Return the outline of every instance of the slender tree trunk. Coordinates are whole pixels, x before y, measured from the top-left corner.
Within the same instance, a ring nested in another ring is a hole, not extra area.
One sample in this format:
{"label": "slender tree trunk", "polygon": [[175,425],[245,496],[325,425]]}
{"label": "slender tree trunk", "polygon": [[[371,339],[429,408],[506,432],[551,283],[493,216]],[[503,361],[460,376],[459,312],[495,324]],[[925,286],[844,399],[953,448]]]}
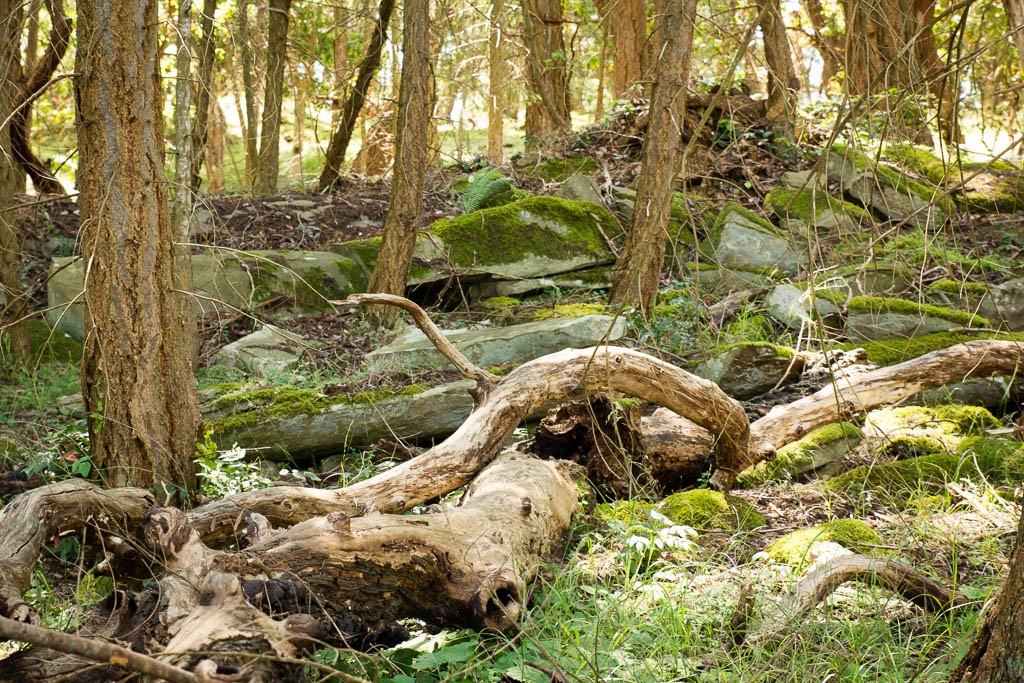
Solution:
{"label": "slender tree trunk", "polygon": [[297,69],[293,72],[295,84],[292,152],[295,160],[296,174],[299,178],[300,188],[304,188],[303,165],[303,157],[306,111],[308,92],[308,71],[305,67],[301,70]]}
{"label": "slender tree trunk", "polygon": [[177,22],[174,33],[179,40],[177,48],[174,109],[175,179],[169,199],[171,225],[176,241],[188,242],[190,234],[189,223],[192,211],[192,200],[191,183],[193,162],[192,101],[192,56],[191,52],[192,22],[192,0],[178,0]]}
{"label": "slender tree trunk", "polygon": [[[417,225],[421,215],[424,179],[430,153],[425,142],[428,138],[433,103],[430,34],[430,0],[406,0],[403,21],[403,71],[396,117],[397,124],[394,168],[391,193],[380,252],[368,288],[368,292],[403,294],[411,265]],[[373,307],[367,309],[367,315],[376,324],[391,327],[398,311],[393,307]]]}
{"label": "slender tree trunk", "polygon": [[[19,259],[21,240],[14,221],[13,208],[18,176],[10,151],[10,125],[3,125],[0,129],[0,295],[0,341],[9,340],[11,353],[20,362],[27,363],[31,355],[27,333],[23,324],[13,324],[25,311],[24,293],[19,274]],[[16,11],[20,3],[13,0],[0,0],[0,73],[9,75],[0,80],[0,125],[8,120],[14,99],[15,81],[11,78],[17,69],[21,30],[20,14]],[[0,361],[7,360],[0,355]]]}
{"label": "slender tree trunk", "polygon": [[604,107],[605,85],[607,69],[608,37],[607,22],[602,22],[601,43],[598,60],[598,77],[594,118],[595,122],[599,122],[604,112]]}
{"label": "slender tree trunk", "polygon": [[641,157],[641,168],[632,225],[626,246],[615,265],[611,295],[612,302],[639,307],[646,315],[654,305],[664,255],[674,182],[679,173],[682,159],[682,124],[685,119],[685,100],[697,0],[665,0],[660,33],[662,42],[656,68],[650,108],[650,119]]}
{"label": "slender tree trunk", "polygon": [[[947,144],[961,142],[963,137],[957,120],[959,79],[950,75],[939,54],[935,39],[933,26],[935,21],[935,0],[915,0],[913,9],[917,27],[917,39],[915,43],[915,52],[928,80],[928,87],[937,104],[940,135]],[[949,62],[955,61],[955,56],[951,54]]]}
{"label": "slender tree trunk", "polygon": [[503,51],[504,36],[502,31],[504,12],[503,0],[490,0],[489,67],[488,130],[488,162],[493,168],[503,164],[503,134],[505,67]]}
{"label": "slender tree trunk", "polygon": [[779,0],[758,0],[758,6],[766,61],[768,69],[768,85],[767,118],[781,128],[787,138],[792,137],[794,121],[796,116],[797,91],[799,86]]}
{"label": "slender tree trunk", "polygon": [[384,45],[386,41],[388,26],[394,7],[394,0],[381,0],[371,40],[360,66],[356,81],[343,106],[339,124],[332,135],[326,154],[325,165],[320,177],[318,186],[321,191],[330,189],[338,180],[348,147],[360,112],[365,102],[373,77],[380,65]]}
{"label": "slender tree trunk", "polygon": [[[190,188],[193,194],[198,194],[201,184],[201,172],[207,152],[207,139],[209,134],[211,102],[214,96],[213,89],[213,69],[216,56],[214,41],[214,18],[218,0],[204,0],[202,9],[200,55],[200,61],[195,104],[195,112],[192,127],[192,162]],[[209,179],[210,173],[208,168],[208,184],[212,187],[212,183]],[[221,157],[221,169],[223,168],[223,161]]]}
{"label": "slender tree trunk", "polygon": [[1024,515],[1019,523],[1014,550],[1011,556],[1009,574],[993,604],[988,612],[976,638],[951,678],[951,683],[1018,683],[1024,679],[1024,660],[1021,656],[1021,644],[1024,640]]}
{"label": "slender tree trunk", "polygon": [[79,160],[78,176],[87,315],[82,380],[93,459],[111,485],[150,486],[185,497],[194,490],[193,454],[199,423],[195,380],[188,354],[196,330],[187,330],[174,291],[174,234],[168,218],[164,168],[159,57],[159,22],[156,0],[98,0],[78,5],[78,48],[76,56]]}
{"label": "slender tree trunk", "polygon": [[527,104],[525,132],[529,142],[535,144],[544,137],[570,128],[569,75],[563,31],[563,14],[561,0],[525,0],[522,4],[524,17],[524,41],[527,51],[526,79],[528,87],[537,99]]}
{"label": "slender tree trunk", "polygon": [[345,91],[345,85],[348,80],[348,44],[349,40],[348,21],[348,10],[339,2],[333,7],[335,30],[335,36],[332,49],[333,57],[333,67],[332,120],[332,130],[338,127],[340,120],[342,98]]}
{"label": "slender tree trunk", "polygon": [[264,106],[261,124],[260,149],[253,181],[253,190],[255,194],[272,194],[277,191],[279,170],[279,144],[284,82],[284,73],[287,56],[286,44],[291,0],[269,0],[267,67],[266,82],[264,90]]}
{"label": "slender tree trunk", "polygon": [[239,0],[238,7],[238,36],[243,86],[245,111],[243,131],[244,136],[246,185],[250,185],[254,177],[258,154],[258,130],[255,75],[253,61],[253,51],[249,26],[248,12],[249,0]]}
{"label": "slender tree trunk", "polygon": [[225,130],[224,117],[214,91],[210,99],[207,130],[208,130],[205,159],[208,191],[214,193],[223,191],[225,185],[224,170],[224,140]]}
{"label": "slender tree trunk", "polygon": [[631,87],[641,79],[647,68],[646,50],[647,30],[646,4],[644,0],[602,0],[597,6],[605,21],[607,35],[611,42],[613,71],[612,86],[614,98],[623,98]]}
{"label": "slender tree trunk", "polygon": [[1008,27],[1018,51],[1018,58],[1024,65],[1024,0],[1003,0],[1002,4],[1007,19]]}
{"label": "slender tree trunk", "polygon": [[814,31],[812,38],[813,43],[823,60],[822,75],[822,91],[824,92],[829,81],[842,70],[840,55],[843,53],[842,41],[838,40],[831,34],[826,22],[821,0],[804,0],[803,4],[807,13]]}

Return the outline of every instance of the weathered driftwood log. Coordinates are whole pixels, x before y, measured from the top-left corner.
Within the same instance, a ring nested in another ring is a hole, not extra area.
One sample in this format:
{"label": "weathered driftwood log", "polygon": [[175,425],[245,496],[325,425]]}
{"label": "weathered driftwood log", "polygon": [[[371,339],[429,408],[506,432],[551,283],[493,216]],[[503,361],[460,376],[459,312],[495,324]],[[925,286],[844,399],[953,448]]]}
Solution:
{"label": "weathered driftwood log", "polygon": [[517,367],[490,391],[483,402],[451,437],[423,454],[374,477],[341,490],[320,490],[297,487],[281,487],[236,495],[202,506],[189,513],[189,521],[207,543],[214,545],[229,541],[235,520],[244,509],[264,515],[274,526],[285,526],[313,517],[339,512],[353,518],[370,512],[401,513],[466,484],[498,451],[525,418],[550,403],[603,390],[617,391],[667,408],[703,427],[715,436],[718,466],[737,472],[764,457],[760,452],[764,445],[750,441],[749,424],[741,405],[711,382],[635,350],[611,346],[556,352]]}
{"label": "weathered driftwood log", "polygon": [[[777,448],[800,438],[816,428],[838,421],[846,420],[880,406],[898,402],[927,390],[972,378],[996,376],[1016,376],[1024,363],[1024,345],[1014,341],[976,340],[929,353],[897,365],[836,379],[833,383],[811,395],[788,404],[776,406],[766,415],[750,424],[751,441]],[[648,440],[648,456],[653,474],[661,481],[673,476],[671,469],[677,462],[684,473],[705,469],[710,455],[701,446],[711,438],[700,426],[669,411],[658,410],[644,421],[645,438],[650,434],[659,434],[658,438]],[[728,461],[718,460],[711,485],[721,490],[730,490],[739,471],[729,466]],[[763,447],[752,451],[755,461],[774,451]]]}

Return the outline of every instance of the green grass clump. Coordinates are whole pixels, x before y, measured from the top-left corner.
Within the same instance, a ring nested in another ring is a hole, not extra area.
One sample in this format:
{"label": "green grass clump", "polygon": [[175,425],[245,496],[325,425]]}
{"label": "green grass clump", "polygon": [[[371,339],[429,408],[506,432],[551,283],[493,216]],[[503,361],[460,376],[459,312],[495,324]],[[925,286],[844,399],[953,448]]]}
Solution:
{"label": "green grass clump", "polygon": [[815,543],[830,542],[840,545],[854,552],[864,554],[872,554],[882,542],[877,532],[861,520],[851,519],[841,519],[823,523],[814,527],[797,530],[775,540],[763,551],[773,560],[800,568],[807,563],[808,552]]}
{"label": "green grass clump", "polygon": [[671,520],[674,524],[687,526],[697,529],[723,529],[732,531],[749,530],[766,525],[766,519],[752,505],[735,496],[727,496],[720,492],[707,489],[699,489],[673,494],[664,499],[658,506],[659,511]]}
{"label": "green grass clump", "polygon": [[779,449],[773,460],[760,463],[740,473],[736,481],[737,488],[746,488],[755,487],[770,481],[791,479],[799,473],[812,469],[814,465],[814,456],[816,452],[840,441],[845,442],[848,448],[854,447],[861,440],[861,428],[857,425],[846,422],[829,424],[814,430],[801,439]]}
{"label": "green grass clump", "polygon": [[595,515],[604,522],[614,522],[624,525],[640,524],[649,520],[649,512],[655,508],[655,503],[633,499],[628,500],[618,500],[611,502],[598,504],[595,509]]}

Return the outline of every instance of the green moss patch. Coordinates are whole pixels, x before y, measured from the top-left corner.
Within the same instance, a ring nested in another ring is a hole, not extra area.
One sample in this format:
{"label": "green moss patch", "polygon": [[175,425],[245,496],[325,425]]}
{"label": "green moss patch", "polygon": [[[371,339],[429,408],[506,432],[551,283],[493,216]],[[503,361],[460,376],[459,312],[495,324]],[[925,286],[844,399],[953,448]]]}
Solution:
{"label": "green moss patch", "polygon": [[875,530],[862,521],[854,519],[842,519],[826,522],[817,526],[792,532],[776,540],[763,551],[773,560],[800,568],[808,562],[808,554],[814,544],[824,542],[836,543],[856,553],[873,555],[881,544],[881,539]]}
{"label": "green moss patch", "polygon": [[708,354],[709,357],[714,357],[736,349],[748,349],[752,348],[765,349],[769,349],[773,351],[775,357],[788,360],[794,358],[795,352],[792,348],[770,342],[760,341],[743,341],[741,342],[722,344],[712,348]]}
{"label": "green moss patch", "polygon": [[853,204],[833,197],[823,190],[804,188],[799,190],[781,187],[769,191],[764,200],[765,208],[771,211],[780,218],[794,218],[804,220],[811,220],[826,211],[847,216],[856,222],[869,216],[864,209]]}
{"label": "green moss patch", "polygon": [[555,318],[575,318],[584,316],[597,314],[604,315],[608,314],[608,309],[604,304],[588,303],[572,304],[558,305],[551,309],[540,310],[530,317],[532,322],[540,321]]}
{"label": "green moss patch", "polygon": [[720,232],[731,214],[737,214],[757,229],[767,234],[779,237],[786,237],[786,233],[766,219],[753,212],[737,202],[728,202],[721,210],[715,220],[710,231],[709,236],[713,236]]}
{"label": "green moss patch", "polygon": [[898,507],[904,507],[915,494],[923,491],[930,492],[943,490],[946,484],[963,478],[976,479],[981,475],[987,477],[998,470],[1000,463],[981,457],[963,457],[950,453],[938,453],[889,463],[861,466],[832,479],[824,483],[827,490],[851,493],[869,491],[885,496]]}
{"label": "green moss patch", "polygon": [[766,525],[766,520],[752,505],[737,497],[706,489],[700,489],[671,494],[658,505],[658,510],[675,524],[688,526],[696,529],[722,529],[732,531],[753,529]]}
{"label": "green moss patch", "polygon": [[953,196],[962,204],[985,211],[1019,211],[1024,205],[1024,185],[1019,176],[1021,172],[1009,163],[999,160],[990,163],[975,161],[954,155],[945,162],[930,149],[909,144],[889,145],[885,151],[886,156],[924,176],[939,187],[947,183],[954,186],[964,182],[965,186]]}
{"label": "green moss patch", "polygon": [[522,174],[548,183],[563,182],[573,175],[588,175],[596,173],[599,169],[595,160],[588,156],[579,156],[559,159],[553,159],[535,164],[528,165],[520,168]]}
{"label": "green moss patch", "polygon": [[902,459],[955,452],[959,449],[964,437],[983,433],[987,429],[998,428],[1001,423],[985,408],[963,405],[941,405],[936,407],[910,406],[884,408],[870,412],[865,423],[864,433],[879,440],[877,453],[885,458]]}
{"label": "green moss patch", "polygon": [[983,327],[989,325],[989,321],[982,317],[966,312],[928,304],[923,304],[902,299],[894,298],[866,296],[858,296],[850,299],[847,303],[848,310],[853,313],[871,313],[875,314],[890,313],[909,315],[928,316],[945,320],[961,325]]}
{"label": "green moss patch", "polygon": [[83,350],[82,344],[65,333],[58,330],[51,329],[44,321],[33,319],[25,322],[33,359],[42,362],[56,362],[77,364],[81,361]]}
{"label": "green moss patch", "polygon": [[838,348],[845,350],[862,347],[866,352],[869,361],[880,366],[888,366],[900,363],[937,350],[944,349],[957,344],[980,339],[991,339],[1024,342],[1024,333],[1002,333],[980,332],[976,333],[960,332],[943,332],[906,339],[880,340],[841,344]]}
{"label": "green moss patch", "polygon": [[902,193],[915,196],[921,199],[931,202],[948,214],[956,210],[955,204],[944,192],[929,183],[916,180],[908,175],[882,163],[878,163],[861,152],[848,145],[840,143],[832,143],[831,152],[853,164],[858,171],[873,173],[878,181]]}
{"label": "green moss patch", "polygon": [[626,526],[644,523],[650,521],[649,513],[656,507],[654,503],[638,500],[619,500],[611,502],[598,504],[595,509],[595,514],[598,518],[607,523],[616,523]]}
{"label": "green moss patch", "polygon": [[817,452],[840,443],[848,450],[861,441],[861,428],[857,425],[846,422],[830,424],[812,431],[801,439],[779,449],[774,460],[759,463],[739,474],[735,485],[740,488],[754,487],[770,481],[791,479],[798,474],[812,470],[815,466],[815,456]]}

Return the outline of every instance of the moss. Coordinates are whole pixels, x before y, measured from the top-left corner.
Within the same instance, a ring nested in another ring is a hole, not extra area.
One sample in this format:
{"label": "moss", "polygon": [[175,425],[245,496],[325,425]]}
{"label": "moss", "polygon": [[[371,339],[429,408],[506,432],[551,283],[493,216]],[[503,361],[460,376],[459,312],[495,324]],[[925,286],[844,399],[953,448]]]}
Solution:
{"label": "moss", "polygon": [[781,218],[795,218],[805,220],[815,218],[824,212],[829,211],[838,214],[845,215],[854,221],[858,221],[869,216],[865,210],[851,203],[834,198],[825,191],[815,189],[805,188],[799,190],[782,187],[769,191],[764,200],[765,208],[770,210]]}
{"label": "moss", "polygon": [[905,506],[911,492],[943,490],[947,483],[963,478],[977,478],[978,473],[986,476],[995,469],[996,463],[981,459],[966,458],[950,453],[938,453],[889,463],[861,466],[825,482],[826,490],[847,492],[872,491],[889,496],[899,506]]}
{"label": "moss", "polygon": [[956,344],[979,339],[994,339],[1024,342],[1024,333],[992,333],[942,332],[906,339],[884,340],[842,344],[838,348],[845,350],[856,348],[863,348],[867,354],[869,361],[880,366],[890,366],[938,350],[947,348]]}
{"label": "moss", "polygon": [[737,214],[742,217],[754,227],[764,233],[775,236],[785,236],[784,232],[769,221],[736,202],[728,202],[720,211],[711,229],[709,235],[713,236],[718,234],[724,226],[730,214]]}
{"label": "moss", "polygon": [[873,173],[878,181],[898,191],[933,203],[948,215],[956,210],[953,201],[943,192],[936,187],[913,179],[906,175],[884,164],[876,163],[861,152],[847,145],[840,143],[833,143],[831,151],[839,156],[852,163],[858,170]]}
{"label": "moss", "polygon": [[936,282],[929,286],[927,290],[928,293],[939,293],[957,296],[971,295],[976,296],[984,296],[988,291],[988,286],[982,283],[959,281],[948,279],[944,279]]}
{"label": "moss", "polygon": [[941,187],[948,180],[953,184],[960,184],[962,175],[967,182],[966,190],[955,195],[960,203],[986,211],[1018,211],[1024,201],[1024,186],[1017,175],[1020,171],[1008,163],[998,159],[993,162],[980,162],[953,155],[945,162],[930,149],[908,144],[887,146],[886,155],[929,179],[933,183]]}
{"label": "moss", "polygon": [[206,387],[205,390],[215,396],[221,397],[241,391],[245,386],[244,382],[236,381],[230,381],[226,382],[223,382]]}
{"label": "moss", "polygon": [[737,486],[743,488],[754,487],[773,480],[791,479],[796,473],[813,469],[815,452],[839,441],[849,441],[850,448],[861,440],[861,428],[857,425],[846,422],[829,424],[814,430],[801,439],[779,449],[774,460],[759,463],[741,473],[736,480]]}
{"label": "moss", "polygon": [[523,174],[549,183],[556,182],[563,182],[573,175],[587,175],[595,173],[599,170],[596,162],[590,156],[578,156],[559,159],[553,159],[524,167],[520,169]]}
{"label": "moss", "polygon": [[490,297],[482,300],[481,303],[484,309],[492,311],[501,311],[516,307],[520,305],[520,301],[514,297],[504,296],[499,296],[495,297]]}
{"label": "moss", "polygon": [[964,405],[942,405],[934,407],[914,406],[891,407],[872,411],[865,422],[865,433],[880,437],[877,454],[888,459],[905,459],[957,452],[964,437],[984,433],[985,429],[1000,427],[1000,423],[986,408]]}
{"label": "moss", "polygon": [[639,500],[618,500],[608,503],[598,504],[595,509],[595,515],[604,522],[614,522],[625,525],[629,525],[648,521],[650,512],[656,507],[653,503]]}
{"label": "moss", "polygon": [[336,251],[361,266],[362,273],[362,280],[366,280],[372,272],[376,263],[382,240],[381,236],[347,241],[335,247]]}
{"label": "moss", "polygon": [[814,544],[822,542],[833,542],[854,552],[864,554],[873,554],[877,552],[877,547],[881,545],[881,539],[875,530],[862,521],[854,519],[838,519],[809,528],[797,530],[775,540],[763,551],[773,560],[797,567],[801,567],[807,563],[809,551]]}
{"label": "moss", "polygon": [[33,319],[25,322],[30,347],[34,361],[45,362],[77,363],[81,361],[83,352],[82,344],[63,332],[51,328],[42,320]]}
{"label": "moss", "polygon": [[296,282],[296,298],[302,302],[317,307],[325,306],[324,298],[331,300],[337,300],[346,298],[349,291],[340,283],[319,266],[313,266],[298,274],[306,284],[302,282]]}
{"label": "moss", "polygon": [[[850,312],[868,312],[876,314],[887,313],[928,316],[945,320],[954,323],[966,326],[975,326],[984,327],[990,324],[988,320],[982,317],[966,312],[928,304],[923,304],[896,298],[865,296],[857,296],[850,299],[847,303],[847,307]],[[827,292],[821,293],[824,297]]]}
{"label": "moss", "polygon": [[752,505],[737,497],[706,489],[698,489],[673,494],[664,499],[659,505],[659,510],[675,524],[689,526],[695,529],[719,528],[732,531],[752,529],[766,525],[766,520]]}
{"label": "moss", "polygon": [[361,265],[348,258],[341,258],[333,262],[334,266],[345,280],[349,283],[352,292],[361,292],[367,289],[368,281]]}
{"label": "moss", "polygon": [[608,311],[606,306],[602,304],[586,303],[580,303],[576,304],[557,305],[552,309],[545,309],[537,312],[531,317],[531,321],[540,321],[555,318],[574,318],[596,314],[607,315]]}
{"label": "moss", "polygon": [[758,341],[745,341],[719,345],[713,348],[709,352],[709,357],[714,357],[735,349],[752,348],[764,348],[773,350],[775,357],[782,359],[792,359],[795,355],[795,351],[791,348],[770,342]]}
{"label": "moss", "polygon": [[443,240],[454,264],[462,266],[508,263],[534,256],[563,259],[573,251],[586,253],[599,258],[610,258],[602,233],[611,238],[622,233],[618,223],[606,209],[590,203],[546,196],[538,196],[463,216],[444,219],[433,224],[428,230]]}

